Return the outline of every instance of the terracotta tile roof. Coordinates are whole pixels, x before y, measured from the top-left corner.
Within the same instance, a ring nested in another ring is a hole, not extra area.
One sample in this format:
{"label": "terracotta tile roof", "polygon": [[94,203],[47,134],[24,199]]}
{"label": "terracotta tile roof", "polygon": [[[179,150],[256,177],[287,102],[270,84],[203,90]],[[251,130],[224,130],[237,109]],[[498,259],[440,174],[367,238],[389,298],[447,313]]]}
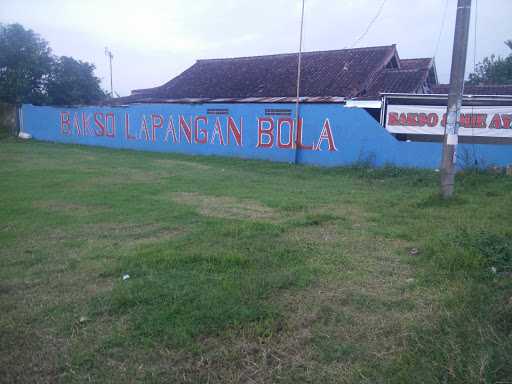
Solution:
{"label": "terracotta tile roof", "polygon": [[[301,96],[312,97],[338,97],[377,96],[381,92],[415,92],[421,88],[433,63],[431,58],[409,59],[400,60],[395,45],[385,46],[310,52],[303,53],[301,72]],[[128,102],[143,98],[179,99],[188,98],[210,99],[223,98],[272,97],[294,97],[296,93],[297,61],[297,53],[261,56],[219,59],[199,60],[181,74],[159,87],[132,91],[132,96],[123,99]]]}
{"label": "terracotta tile roof", "polygon": [[[464,94],[471,95],[512,95],[512,84],[508,85],[478,85],[480,86],[465,85],[464,90]],[[448,94],[449,88],[449,84],[438,84],[432,88],[432,93],[437,94]]]}

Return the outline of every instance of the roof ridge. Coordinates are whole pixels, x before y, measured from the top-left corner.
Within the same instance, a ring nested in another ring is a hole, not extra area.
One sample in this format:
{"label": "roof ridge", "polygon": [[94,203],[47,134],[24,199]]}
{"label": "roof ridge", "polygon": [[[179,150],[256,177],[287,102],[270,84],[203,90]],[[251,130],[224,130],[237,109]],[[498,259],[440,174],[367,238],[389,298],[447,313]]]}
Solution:
{"label": "roof ridge", "polygon": [[402,61],[419,60],[431,60],[434,58],[432,57],[420,57],[416,58],[408,58],[402,59],[403,58],[399,59]]}
{"label": "roof ridge", "polygon": [[425,71],[430,69],[428,68],[422,67],[424,68],[403,68],[405,69],[399,68],[385,68],[381,71],[384,72],[412,72]]}
{"label": "roof ridge", "polygon": [[[262,55],[249,56],[233,57],[222,58],[200,59],[196,60],[196,62],[216,61],[239,60],[259,58],[283,57],[288,56],[293,56],[297,55],[297,52],[291,52],[289,53],[270,54]],[[304,55],[319,53],[330,53],[346,51],[359,51],[379,49],[388,49],[392,48],[396,45],[394,44],[390,45],[376,46],[368,47],[352,48],[348,48],[329,50],[321,50],[301,52],[303,56]]]}

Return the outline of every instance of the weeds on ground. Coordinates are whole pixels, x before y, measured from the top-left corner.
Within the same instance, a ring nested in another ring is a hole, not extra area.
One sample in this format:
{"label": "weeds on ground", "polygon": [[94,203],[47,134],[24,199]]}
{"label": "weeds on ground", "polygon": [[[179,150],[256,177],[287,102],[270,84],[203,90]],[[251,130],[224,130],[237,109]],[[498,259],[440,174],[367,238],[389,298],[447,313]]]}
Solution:
{"label": "weeds on ground", "polygon": [[463,228],[447,233],[432,236],[425,245],[424,253],[416,263],[422,266],[419,285],[436,289],[443,292],[439,305],[430,316],[431,320],[429,327],[415,328],[406,342],[405,350],[388,371],[388,375],[395,378],[396,382],[449,383],[466,383],[470,382],[487,383],[507,382],[512,376],[512,234],[507,227],[501,233]]}
{"label": "weeds on ground", "polygon": [[511,338],[510,218],[512,214],[512,178],[480,172],[457,176],[457,198],[446,202],[437,196],[438,173],[389,167],[374,169],[362,166],[330,169],[213,157],[194,157],[4,140],[0,144],[0,300],[0,375],[5,381],[46,382],[225,382],[428,383],[496,382],[510,380]]}

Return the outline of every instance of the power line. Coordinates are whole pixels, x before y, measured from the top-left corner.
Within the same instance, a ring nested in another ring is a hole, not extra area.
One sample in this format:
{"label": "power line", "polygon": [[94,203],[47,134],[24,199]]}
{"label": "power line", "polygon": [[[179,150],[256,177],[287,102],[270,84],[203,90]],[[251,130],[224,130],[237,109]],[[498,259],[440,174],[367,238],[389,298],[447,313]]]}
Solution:
{"label": "power line", "polygon": [[377,12],[373,18],[370,22],[365,30],[356,40],[350,47],[350,48],[354,48],[366,35],[369,31],[380,15],[387,0],[383,0]]}
{"label": "power line", "polygon": [[439,48],[443,30],[444,30],[444,26],[446,18],[448,5],[448,0],[445,0],[445,5],[442,18],[441,24],[439,32],[438,37],[435,48],[433,57],[435,58],[437,54]]}

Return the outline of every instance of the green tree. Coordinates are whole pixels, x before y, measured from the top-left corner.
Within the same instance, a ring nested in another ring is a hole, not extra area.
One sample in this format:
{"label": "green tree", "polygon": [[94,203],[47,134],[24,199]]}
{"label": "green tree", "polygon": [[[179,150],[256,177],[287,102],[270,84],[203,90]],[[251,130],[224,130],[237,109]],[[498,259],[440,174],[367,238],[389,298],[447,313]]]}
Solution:
{"label": "green tree", "polygon": [[75,60],[71,57],[62,56],[54,61],[47,85],[47,92],[48,102],[55,105],[76,104],[92,104],[103,100],[106,96],[100,86],[100,79],[94,75],[95,66],[89,63]]}
{"label": "green tree", "polygon": [[[505,84],[512,84],[512,54],[510,54],[504,58],[498,56],[492,55],[489,57],[485,57],[482,62],[478,64],[475,72],[470,74],[467,84],[472,85],[482,85]],[[512,50],[512,40],[508,40],[504,43]]]}
{"label": "green tree", "polygon": [[48,43],[33,31],[24,29],[20,24],[10,24],[8,25],[0,24],[0,100],[12,103],[28,102],[33,103],[40,103],[45,101],[45,92],[46,84],[53,60]]}
{"label": "green tree", "polygon": [[92,104],[104,99],[105,95],[100,86],[100,81],[94,74],[95,65],[77,60],[67,56],[57,57],[53,56],[47,42],[32,30],[26,29],[19,24],[0,24],[0,101],[11,103],[55,104],[62,105],[69,104]]}

